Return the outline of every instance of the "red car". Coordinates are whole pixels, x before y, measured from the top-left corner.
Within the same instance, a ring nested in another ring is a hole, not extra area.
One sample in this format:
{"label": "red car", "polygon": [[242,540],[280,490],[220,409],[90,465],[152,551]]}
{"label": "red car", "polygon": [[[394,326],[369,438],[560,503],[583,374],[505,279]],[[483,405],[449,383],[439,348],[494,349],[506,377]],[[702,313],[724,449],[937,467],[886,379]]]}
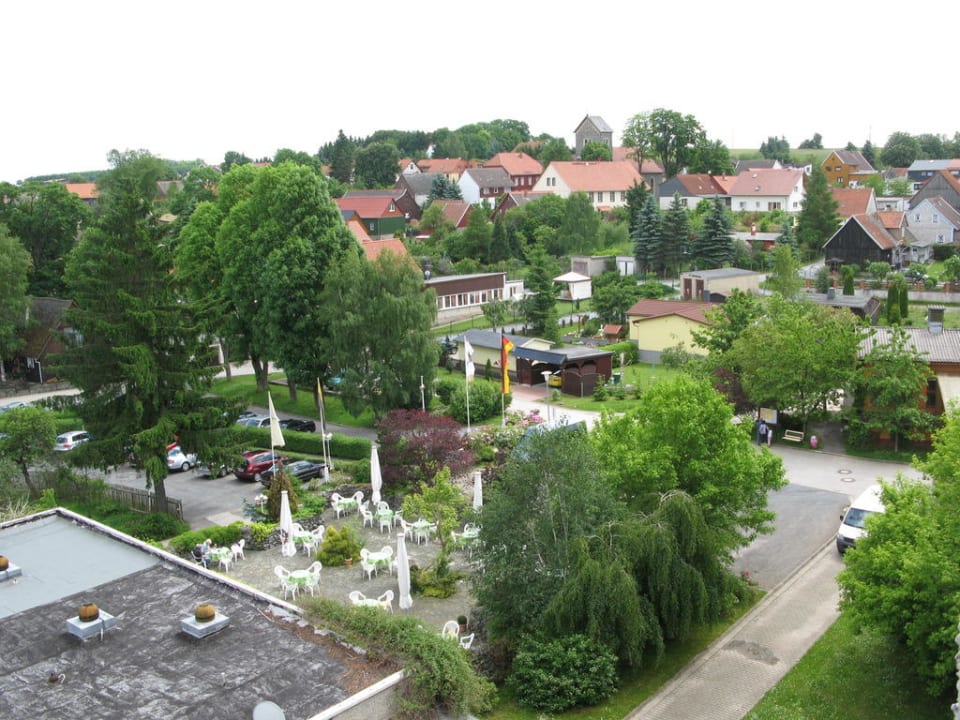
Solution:
{"label": "red car", "polygon": [[238,479],[248,481],[262,481],[262,473],[266,470],[273,468],[274,464],[279,461],[284,463],[289,462],[289,458],[270,451],[252,451],[243,454],[243,460],[240,466],[233,472]]}

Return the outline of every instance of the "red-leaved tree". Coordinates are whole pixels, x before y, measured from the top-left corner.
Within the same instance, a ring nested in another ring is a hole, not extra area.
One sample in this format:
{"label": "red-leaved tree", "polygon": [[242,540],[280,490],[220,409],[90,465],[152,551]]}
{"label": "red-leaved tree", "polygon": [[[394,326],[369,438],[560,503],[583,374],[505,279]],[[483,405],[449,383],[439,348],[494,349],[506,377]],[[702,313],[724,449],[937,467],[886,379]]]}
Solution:
{"label": "red-leaved tree", "polygon": [[453,478],[474,464],[474,456],[468,445],[460,424],[447,416],[437,416],[417,410],[397,409],[389,412],[377,425],[379,453],[384,489],[388,490],[399,485],[415,487],[419,482],[430,482],[436,473],[444,467],[449,467]]}

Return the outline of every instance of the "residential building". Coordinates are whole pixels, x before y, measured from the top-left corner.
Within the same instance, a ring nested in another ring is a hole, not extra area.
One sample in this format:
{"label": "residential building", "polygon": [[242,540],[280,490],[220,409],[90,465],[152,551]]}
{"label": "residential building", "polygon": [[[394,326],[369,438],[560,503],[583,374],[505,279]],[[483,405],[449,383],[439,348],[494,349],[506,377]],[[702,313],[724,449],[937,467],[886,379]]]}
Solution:
{"label": "residential building", "polygon": [[494,212],[501,217],[514,207],[519,207],[548,195],[553,194],[548,192],[511,192],[507,193],[501,197]]}
{"label": "residential building", "polygon": [[933,258],[933,248],[937,245],[956,245],[960,240],[960,213],[939,196],[922,200],[906,214],[907,226],[912,237],[909,249],[909,261],[914,262],[930,262]]}
{"label": "residential building", "polygon": [[866,176],[876,174],[876,171],[859,150],[837,150],[830,153],[824,160],[821,165],[830,186],[847,187],[858,187]]}
{"label": "residential building", "polygon": [[343,197],[334,199],[341,212],[354,213],[362,221],[368,234],[373,238],[377,239],[394,236],[397,232],[404,233],[406,221],[404,213],[400,209],[392,196],[377,195],[372,197],[365,196]]}
{"label": "residential building", "polygon": [[98,196],[97,183],[89,182],[87,183],[63,183],[64,187],[70,192],[78,197],[85,204],[92,207],[95,203]]}
{"label": "residential building", "polygon": [[429,277],[424,284],[426,288],[435,289],[438,314],[436,323],[441,324],[480,314],[484,304],[496,300],[514,301],[522,299],[524,292],[523,281],[508,281],[504,272]]}
{"label": "residential building", "polygon": [[914,189],[917,190],[925,183],[944,170],[956,178],[960,178],[960,159],[926,159],[915,161],[906,169],[906,175],[914,184]]}
{"label": "residential building", "polygon": [[748,212],[782,210],[788,213],[796,214],[801,211],[804,199],[804,174],[799,170],[773,169],[769,170],[753,169],[739,174],[729,189],[730,207],[734,212],[746,211]]}
{"label": "residential building", "polygon": [[412,198],[417,208],[416,214],[411,216],[415,219],[419,219],[422,215],[422,210],[427,203],[432,189],[434,180],[442,174],[440,173],[418,173],[403,174],[399,177],[395,186],[397,191],[403,191]]}
{"label": "residential building", "polygon": [[510,191],[523,192],[532,189],[542,173],[543,167],[536,159],[523,152],[506,152],[496,154],[482,165],[486,168],[501,167],[509,174],[511,182]]}
{"label": "residential building", "polygon": [[715,304],[695,301],[649,299],[641,299],[626,312],[629,329],[628,336],[637,346],[641,362],[655,363],[660,361],[660,357],[664,350],[681,346],[688,352],[705,356],[708,352],[696,345],[692,335],[693,331],[701,329],[708,324],[706,312],[714,308]]}
{"label": "residential building", "polygon": [[510,191],[512,182],[510,174],[502,167],[485,167],[481,168],[467,168],[460,176],[458,183],[463,199],[470,204],[474,205],[486,202],[492,210],[503,195]]}
{"label": "residential building", "polygon": [[750,170],[773,169],[784,169],[779,160],[772,158],[754,158],[756,159],[738,160],[735,165],[735,175],[739,175],[743,172]]}
{"label": "residential building", "polygon": [[575,156],[579,159],[582,155],[583,147],[586,142],[598,142],[604,144],[612,150],[613,146],[613,129],[599,116],[586,115],[581,121],[574,131],[575,137]]}
{"label": "residential building", "polygon": [[391,198],[399,211],[403,214],[405,220],[419,219],[421,213],[420,208],[412,194],[405,188],[398,185],[393,188],[362,190],[348,190],[342,197],[347,199],[364,198]]}
{"label": "residential building", "polygon": [[393,237],[377,240],[371,238],[366,232],[364,225],[359,219],[352,218],[347,221],[347,225],[364,251],[366,258],[372,262],[383,252],[390,252],[400,258],[407,259],[419,269],[419,267],[410,255],[402,239]]}
{"label": "residential building", "polygon": [[934,173],[919,189],[910,200],[909,205],[911,209],[916,206],[925,199],[940,196],[953,208],[960,211],[960,180],[948,170],[942,169]]}
{"label": "residential building", "polygon": [[502,377],[501,370],[501,359],[502,339],[505,337],[513,343],[515,350],[508,354],[508,362],[507,369],[512,379],[517,379],[517,369],[516,348],[526,347],[543,351],[549,350],[554,345],[551,341],[543,339],[515,334],[511,332],[501,333],[494,330],[478,329],[471,329],[450,340],[457,346],[453,356],[458,367],[463,368],[464,359],[464,337],[469,341],[473,350],[473,360],[477,376],[482,375],[488,361],[496,373],[496,377]]}
{"label": "residential building", "polygon": [[469,161],[461,158],[425,158],[416,161],[416,164],[422,173],[437,173],[445,175],[447,179],[454,183],[458,182],[462,173],[472,164]]}
{"label": "residential building", "polygon": [[657,190],[660,208],[664,210],[671,208],[675,194],[679,197],[680,205],[685,208],[694,209],[703,200],[712,200],[717,197],[722,197],[729,208],[729,199],[725,188],[712,176],[708,174],[680,174],[660,184]]}
{"label": "residential building", "polygon": [[[664,182],[665,178],[663,168],[656,160],[649,158],[644,158],[642,164],[638,168],[639,172],[651,191],[657,194],[660,183]],[[613,148],[612,157],[612,161],[628,161],[633,163],[636,168],[638,165],[636,148],[619,146]]]}
{"label": "residential building", "polygon": [[879,319],[883,304],[880,299],[873,295],[862,294],[854,295],[843,295],[834,288],[830,288],[827,293],[804,293],[803,300],[835,308],[848,310],[858,317],[865,320],[871,325],[875,325]]}
{"label": "residential building", "polygon": [[830,186],[831,193],[838,204],[837,212],[841,219],[845,219],[854,215],[871,214],[876,213],[878,209],[874,191],[870,188],[854,188]]}
{"label": "residential building", "polygon": [[635,185],[642,183],[643,179],[637,171],[635,163],[626,161],[586,162],[576,161],[553,162],[547,167],[534,188],[534,192],[550,192],[567,199],[573,192],[585,192],[596,210],[607,210],[612,208],[626,206],[626,192]]}
{"label": "residential building", "polygon": [[457,229],[461,229],[467,226],[471,208],[471,204],[464,200],[450,199],[435,199],[432,204],[442,208],[443,216]]}

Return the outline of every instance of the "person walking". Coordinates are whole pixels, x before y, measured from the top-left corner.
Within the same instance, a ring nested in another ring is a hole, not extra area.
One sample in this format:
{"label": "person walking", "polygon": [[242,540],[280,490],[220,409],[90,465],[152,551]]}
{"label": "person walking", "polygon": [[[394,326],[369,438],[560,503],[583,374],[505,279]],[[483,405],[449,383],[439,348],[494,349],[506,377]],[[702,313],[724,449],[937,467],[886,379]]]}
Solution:
{"label": "person walking", "polygon": [[769,429],[765,422],[761,419],[758,429],[758,445],[762,445],[767,442],[767,438]]}

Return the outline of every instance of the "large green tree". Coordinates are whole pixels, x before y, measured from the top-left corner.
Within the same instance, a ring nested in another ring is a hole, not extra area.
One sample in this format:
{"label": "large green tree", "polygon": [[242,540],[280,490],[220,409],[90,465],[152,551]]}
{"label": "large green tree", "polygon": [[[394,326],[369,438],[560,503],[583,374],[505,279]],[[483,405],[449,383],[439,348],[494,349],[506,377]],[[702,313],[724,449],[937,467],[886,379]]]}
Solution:
{"label": "large green tree", "polygon": [[356,253],[347,252],[342,260],[328,270],[322,300],[329,322],[327,344],[331,365],[342,379],[340,386],[341,398],[346,409],[357,416],[369,406],[378,417],[397,407],[420,407],[420,383],[431,386],[438,360],[438,347],[430,332],[436,313],[435,291],[424,291],[422,274],[414,264],[389,252],[381,252],[373,263]]}
{"label": "large green tree", "polygon": [[896,131],[889,136],[880,153],[880,159],[885,166],[892,167],[908,167],[921,156],[920,144],[917,139],[907,132]]}
{"label": "large green tree", "polygon": [[793,247],[788,244],[778,244],[772,252],[773,260],[773,266],[772,271],[768,276],[766,283],[767,288],[778,293],[786,299],[793,300],[797,298],[803,286],[803,280],[800,274],[801,268]]}
{"label": "large green tree", "polygon": [[557,238],[562,240],[562,244],[556,248],[554,254],[559,256],[587,252],[596,246],[600,224],[600,217],[585,192],[573,192],[567,199],[562,223]]}
{"label": "large green tree", "polygon": [[666,178],[673,177],[686,167],[693,158],[695,148],[705,142],[705,133],[699,122],[693,115],[684,115],[676,111],[658,108],[650,112],[635,115],[628,123],[623,135],[624,146],[633,148],[639,168],[645,158],[657,159],[663,169]]}
{"label": "large green tree", "polygon": [[655,197],[651,194],[647,194],[643,205],[640,209],[636,218],[631,236],[633,244],[633,252],[640,273],[651,272],[657,267],[661,256],[663,238],[662,233],[662,216]]}
{"label": "large green tree", "polygon": [[20,471],[25,484],[31,497],[39,497],[39,489],[32,480],[31,471],[34,466],[52,452],[57,434],[55,415],[42,408],[30,406],[14,409],[0,415],[0,454],[13,462]]}
{"label": "large green tree", "polygon": [[18,239],[11,236],[4,225],[0,223],[0,382],[5,382],[4,362],[12,357],[14,353],[22,344],[20,333],[26,323],[26,312],[29,305],[29,299],[27,295],[28,275],[31,265],[30,256]]}
{"label": "large green tree", "polygon": [[212,370],[205,364],[206,348],[192,303],[186,301],[173,267],[173,255],[152,207],[160,165],[144,151],[112,155],[113,169],[100,185],[98,218],[68,257],[66,272],[68,290],[77,307],[68,311],[67,323],[76,333],[57,363],[56,372],[80,390],[79,414],[94,439],[75,450],[76,458],[104,468],[125,461],[130,451],[140,458],[148,486],[153,487],[160,506],[164,507],[167,445],[177,436],[185,449],[203,453],[218,440],[212,431],[224,424],[224,403],[208,396]]}
{"label": "large green tree", "polygon": [[798,220],[796,233],[799,245],[810,258],[820,253],[824,244],[835,234],[839,226],[838,202],[831,192],[826,176],[819,164],[815,164],[806,185],[804,201]]}
{"label": "large green tree", "polygon": [[356,153],[356,146],[354,142],[347,138],[341,128],[332,147],[329,160],[331,177],[344,184],[350,184],[353,178],[354,160]]}
{"label": "large green tree", "polygon": [[790,162],[790,146],[786,138],[782,136],[779,138],[769,136],[767,140],[760,145],[760,152],[764,158],[779,160],[781,163],[786,164]]}
{"label": "large green tree", "polygon": [[728,149],[721,140],[709,141],[705,137],[695,145],[687,167],[688,173],[706,173],[712,175],[734,175],[734,164]]}
{"label": "large green tree", "polygon": [[721,558],[748,544],[760,533],[770,531],[773,515],[767,508],[767,494],[785,484],[781,460],[772,454],[754,452],[749,434],[733,423],[731,406],[707,382],[680,375],[675,379],[659,382],[645,392],[634,410],[620,416],[605,416],[593,434],[598,455],[604,458],[603,471],[606,479],[629,506],[639,512],[652,512],[663,493],[679,490],[689,494],[701,509],[707,526],[717,533],[715,550]]}
{"label": "large green tree", "polygon": [[354,164],[355,182],[362,187],[374,188],[383,187],[391,187],[395,184],[399,169],[400,155],[395,145],[386,142],[370,143],[357,151]]}
{"label": "large green tree", "polygon": [[838,401],[843,391],[849,388],[854,373],[862,329],[857,318],[849,311],[811,303],[792,302],[774,294],[767,306],[768,314],[742,331],[728,354],[729,359],[740,371],[739,379],[745,391],[756,406],[787,408],[804,422],[815,412],[825,411],[828,403]]}
{"label": "large green tree", "polygon": [[854,375],[853,387],[855,404],[851,414],[851,422],[869,432],[890,434],[894,441],[894,449],[899,450],[900,437],[917,440],[924,438],[935,426],[937,417],[919,407],[919,399],[924,397],[927,383],[933,374],[928,362],[913,348],[906,331],[901,326],[891,326],[885,342],[881,342],[874,336],[868,343],[869,348],[861,359],[861,370]]}
{"label": "large green tree", "polygon": [[637,301],[640,297],[640,289],[634,276],[622,276],[615,270],[606,272],[594,278],[593,285],[592,308],[602,323],[626,324],[626,313]]}
{"label": "large green tree", "polygon": [[78,196],[68,191],[61,183],[28,183],[22,187],[6,186],[0,193],[0,222],[7,226],[11,234],[20,240],[32,259],[27,291],[30,295],[64,297],[63,275],[65,258],[76,242],[80,232],[90,220],[90,212]]}

